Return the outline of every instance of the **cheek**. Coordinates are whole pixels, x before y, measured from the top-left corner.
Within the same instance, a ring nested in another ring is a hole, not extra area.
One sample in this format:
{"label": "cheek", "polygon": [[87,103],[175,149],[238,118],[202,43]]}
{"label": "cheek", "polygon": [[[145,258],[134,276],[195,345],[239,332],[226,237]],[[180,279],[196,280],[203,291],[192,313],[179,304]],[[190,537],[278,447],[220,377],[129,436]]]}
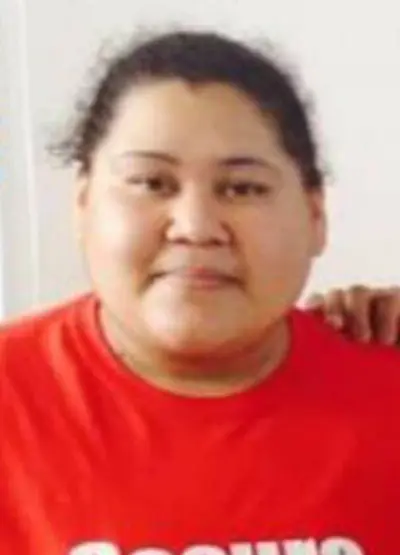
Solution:
{"label": "cheek", "polygon": [[310,224],[305,214],[296,213],[290,213],[270,216],[266,215],[252,219],[252,232],[247,234],[247,239],[244,246],[244,251],[246,258],[246,264],[250,271],[254,286],[257,291],[265,294],[266,290],[285,293],[285,289],[297,289],[302,287],[307,276],[311,260],[311,231]]}
{"label": "cheek", "polygon": [[107,200],[103,202],[96,202],[91,208],[88,220],[88,243],[89,255],[97,256],[97,264],[104,265],[127,267],[130,271],[139,272],[147,266],[157,250],[158,240],[158,228],[155,216],[126,202]]}

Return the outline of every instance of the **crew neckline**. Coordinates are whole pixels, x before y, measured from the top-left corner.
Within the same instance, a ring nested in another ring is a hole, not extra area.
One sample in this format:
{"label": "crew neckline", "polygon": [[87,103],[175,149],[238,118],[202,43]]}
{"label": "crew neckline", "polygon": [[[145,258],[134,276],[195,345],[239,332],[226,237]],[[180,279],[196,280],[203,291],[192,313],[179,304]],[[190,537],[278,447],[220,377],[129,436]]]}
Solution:
{"label": "crew neckline", "polygon": [[80,325],[78,327],[84,335],[84,345],[86,352],[86,359],[91,361],[90,368],[98,379],[104,380],[111,391],[116,387],[123,387],[128,391],[145,399],[147,403],[162,405],[169,410],[189,411],[192,416],[197,410],[201,413],[217,413],[238,412],[259,410],[260,405],[264,408],[281,402],[283,398],[294,392],[296,383],[300,380],[302,371],[308,358],[307,354],[309,350],[310,341],[306,334],[308,316],[297,309],[291,310],[287,315],[290,337],[290,344],[289,351],[285,358],[275,370],[261,381],[242,391],[219,397],[195,397],[172,392],[166,389],[158,387],[137,374],[119,359],[112,350],[104,334],[100,320],[100,302],[95,295],[89,295],[84,301],[79,312]]}

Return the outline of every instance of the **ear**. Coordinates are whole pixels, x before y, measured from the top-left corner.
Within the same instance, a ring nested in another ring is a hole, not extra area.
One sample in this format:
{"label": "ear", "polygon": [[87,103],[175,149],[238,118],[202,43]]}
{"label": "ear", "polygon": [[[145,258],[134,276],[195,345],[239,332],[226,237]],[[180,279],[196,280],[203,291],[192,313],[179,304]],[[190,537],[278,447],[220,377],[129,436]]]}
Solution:
{"label": "ear", "polygon": [[87,174],[81,173],[77,175],[75,183],[73,205],[74,226],[75,232],[79,242],[81,242],[85,234],[86,225],[89,200],[89,188],[90,190],[89,178]]}
{"label": "ear", "polygon": [[312,233],[313,238],[312,245],[312,255],[316,257],[320,256],[325,249],[327,242],[327,228],[326,201],[325,189],[321,187],[317,189],[308,191],[309,207],[311,219]]}

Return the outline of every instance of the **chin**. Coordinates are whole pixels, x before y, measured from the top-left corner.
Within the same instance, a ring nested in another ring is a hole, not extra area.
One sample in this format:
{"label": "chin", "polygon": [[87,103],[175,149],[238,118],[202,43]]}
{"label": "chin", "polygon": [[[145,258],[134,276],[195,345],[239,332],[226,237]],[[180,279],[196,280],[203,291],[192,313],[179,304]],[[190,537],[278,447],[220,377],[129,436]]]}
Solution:
{"label": "chin", "polygon": [[231,348],[234,343],[238,342],[242,334],[233,332],[233,330],[225,330],[220,328],[217,333],[214,327],[190,327],[179,325],[157,326],[152,326],[152,332],[158,343],[162,345],[167,350],[176,355],[184,356],[206,356],[216,352],[222,352]]}

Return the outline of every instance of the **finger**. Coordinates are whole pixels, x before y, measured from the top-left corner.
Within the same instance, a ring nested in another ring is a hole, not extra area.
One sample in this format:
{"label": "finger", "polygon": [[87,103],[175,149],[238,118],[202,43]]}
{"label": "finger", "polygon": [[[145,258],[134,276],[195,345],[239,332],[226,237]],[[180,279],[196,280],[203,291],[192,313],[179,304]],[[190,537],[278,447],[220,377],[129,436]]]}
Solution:
{"label": "finger", "polygon": [[378,294],[374,302],[374,335],[379,342],[389,345],[395,345],[400,339],[400,287],[394,287],[382,291]]}
{"label": "finger", "polygon": [[323,307],[324,301],[324,297],[322,294],[316,293],[312,293],[308,298],[305,303],[306,310],[307,309],[313,311],[321,311]]}
{"label": "finger", "polygon": [[344,291],[339,289],[335,289],[326,294],[324,298],[323,303],[322,309],[324,316],[326,322],[333,327],[338,330],[342,330],[346,327],[347,317],[345,305],[344,301],[345,297]]}
{"label": "finger", "polygon": [[312,294],[307,300],[305,304],[306,308],[315,314],[323,318],[324,321],[336,329],[341,329],[344,323],[344,319],[342,313],[342,305],[340,298],[343,292],[336,290],[328,293],[329,294],[324,295],[317,293]]}
{"label": "finger", "polygon": [[350,337],[356,340],[366,342],[370,341],[373,336],[372,310],[373,290],[363,286],[354,286],[345,292],[345,311],[347,315],[347,327]]}

